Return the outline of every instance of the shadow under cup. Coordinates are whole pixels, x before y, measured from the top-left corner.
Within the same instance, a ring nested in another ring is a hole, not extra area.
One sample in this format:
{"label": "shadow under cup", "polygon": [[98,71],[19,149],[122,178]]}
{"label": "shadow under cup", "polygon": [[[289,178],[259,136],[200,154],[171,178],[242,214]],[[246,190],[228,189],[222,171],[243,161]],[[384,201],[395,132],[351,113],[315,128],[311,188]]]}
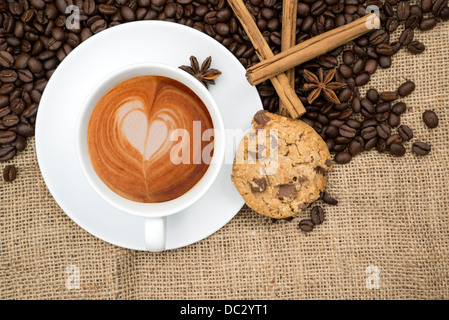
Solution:
{"label": "shadow under cup", "polygon": [[[203,196],[214,182],[221,168],[224,156],[225,144],[224,126],[219,109],[208,90],[197,80],[192,76],[180,69],[167,65],[151,63],[144,63],[127,66],[120,69],[107,76],[88,95],[81,109],[76,128],[76,138],[78,158],[85,176],[89,183],[100,196],[111,205],[126,213],[143,217],[145,218],[145,238],[146,248],[151,251],[160,251],[165,249],[165,217],[183,210],[189,207]],[[89,122],[93,112],[99,101],[116,85],[130,79],[145,76],[152,76],[163,77],[175,80],[188,87],[205,105],[212,121],[213,131],[213,155],[205,173],[191,189],[178,197],[168,201],[147,203],[133,201],[121,196],[109,188],[100,178],[94,168],[90,159],[88,147],[88,132]]]}

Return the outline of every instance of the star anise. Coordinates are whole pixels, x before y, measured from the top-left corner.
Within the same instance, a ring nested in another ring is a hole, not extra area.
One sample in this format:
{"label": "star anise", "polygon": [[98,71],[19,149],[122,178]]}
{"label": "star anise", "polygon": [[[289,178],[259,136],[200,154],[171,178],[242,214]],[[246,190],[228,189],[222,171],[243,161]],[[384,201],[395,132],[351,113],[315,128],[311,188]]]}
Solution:
{"label": "star anise", "polygon": [[179,67],[181,69],[187,72],[193,76],[199,81],[208,89],[208,84],[215,85],[215,79],[219,77],[223,73],[216,69],[210,68],[212,59],[211,56],[205,59],[200,68],[197,58],[191,55],[190,60],[190,66],[183,65]]}
{"label": "star anise", "polygon": [[331,82],[335,75],[336,69],[329,70],[324,72],[322,68],[318,68],[317,75],[305,69],[304,72],[304,78],[306,82],[304,85],[304,90],[307,91],[314,90],[307,96],[308,103],[311,104],[315,100],[322,94],[325,99],[335,104],[341,104],[335,92],[338,89],[346,85],[343,83],[335,82]]}

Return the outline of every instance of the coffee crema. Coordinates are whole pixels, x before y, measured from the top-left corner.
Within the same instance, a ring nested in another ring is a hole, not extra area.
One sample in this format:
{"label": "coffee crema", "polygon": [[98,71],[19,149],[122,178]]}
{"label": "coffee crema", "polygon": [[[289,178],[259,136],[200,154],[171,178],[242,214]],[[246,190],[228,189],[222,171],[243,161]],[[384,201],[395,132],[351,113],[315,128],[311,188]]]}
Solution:
{"label": "coffee crema", "polygon": [[[159,76],[140,76],[123,81],[116,85],[104,95],[94,108],[88,126],[87,141],[90,160],[95,171],[101,180],[113,191],[123,197],[136,202],[151,203],[165,202],[179,197],[189,191],[203,177],[209,166],[209,161],[195,160],[194,146],[201,144],[201,151],[207,146],[213,146],[213,137],[208,141],[194,142],[195,131],[200,123],[201,137],[206,130],[213,129],[212,119],[205,105],[193,91],[183,84],[175,80]],[[177,129],[187,133],[190,139],[171,139],[170,135]],[[172,154],[179,155],[182,151],[189,150],[188,161],[173,161]]]}

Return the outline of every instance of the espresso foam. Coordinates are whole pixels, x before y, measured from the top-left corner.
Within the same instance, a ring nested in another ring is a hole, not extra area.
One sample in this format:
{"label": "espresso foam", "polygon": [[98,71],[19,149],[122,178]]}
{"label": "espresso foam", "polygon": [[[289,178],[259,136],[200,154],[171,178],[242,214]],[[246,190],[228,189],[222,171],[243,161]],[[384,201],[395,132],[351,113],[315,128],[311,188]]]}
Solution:
{"label": "espresso foam", "polygon": [[[193,136],[194,121],[199,121],[201,125],[201,137],[205,130],[213,128],[211,117],[205,105],[194,92],[179,82],[165,77],[153,76],[142,76],[133,78],[120,83],[107,92],[96,105],[90,119],[88,129],[88,150],[92,166],[101,180],[112,190],[121,196],[133,201],[149,203],[162,202],[174,199],[189,191],[202,177],[208,168],[208,162],[194,163]],[[170,136],[177,129],[182,129],[190,138],[182,141],[189,152],[189,162],[176,164],[171,159],[172,148],[181,146],[181,140],[171,141]],[[202,151],[211,141],[201,141]]]}

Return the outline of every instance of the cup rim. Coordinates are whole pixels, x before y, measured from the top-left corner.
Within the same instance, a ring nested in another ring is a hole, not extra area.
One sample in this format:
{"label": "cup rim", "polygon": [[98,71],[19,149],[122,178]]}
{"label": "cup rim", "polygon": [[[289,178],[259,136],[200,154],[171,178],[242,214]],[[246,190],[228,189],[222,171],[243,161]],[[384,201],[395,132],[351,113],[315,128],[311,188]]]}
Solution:
{"label": "cup rim", "polygon": [[[105,201],[120,210],[129,214],[150,218],[167,216],[181,211],[191,206],[207,192],[215,181],[222,167],[225,151],[225,140],[224,125],[220,111],[210,92],[195,77],[180,69],[167,64],[148,62],[127,65],[113,71],[103,78],[86,96],[82,104],[76,123],[76,145],[77,157],[83,173],[90,185]],[[179,81],[189,88],[203,101],[211,116],[214,128],[214,153],[208,168],[199,181],[188,191],[179,197],[168,201],[157,203],[141,203],[124,198],[113,191],[101,180],[93,168],[87,150],[87,127],[92,113],[99,100],[114,86],[123,81],[142,75],[164,76]],[[134,75],[124,76],[131,73]]]}

